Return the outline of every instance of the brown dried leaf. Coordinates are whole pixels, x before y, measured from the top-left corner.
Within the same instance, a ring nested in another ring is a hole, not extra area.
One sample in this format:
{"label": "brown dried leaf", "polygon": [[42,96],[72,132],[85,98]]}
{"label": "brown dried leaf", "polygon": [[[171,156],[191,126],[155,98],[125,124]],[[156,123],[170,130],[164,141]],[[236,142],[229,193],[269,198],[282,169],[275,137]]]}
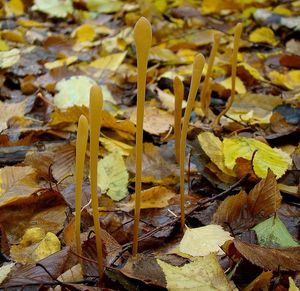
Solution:
{"label": "brown dried leaf", "polygon": [[27,102],[26,98],[24,101],[17,103],[4,103],[0,101],[0,132],[6,129],[7,129],[7,121],[11,118],[16,116],[20,116],[23,117],[26,112]]}
{"label": "brown dried leaf", "polygon": [[24,167],[14,166],[12,167],[7,167],[0,169],[0,206],[1,206],[21,197],[27,196],[31,194],[39,188],[36,182],[36,175],[35,170],[31,167],[28,166]]}
{"label": "brown dried leaf", "polygon": [[254,264],[268,270],[273,270],[275,271],[279,269],[295,271],[300,271],[300,247],[280,248],[273,248],[255,245],[235,239],[234,241],[234,245],[239,252],[249,261]]}
{"label": "brown dried leaf", "polygon": [[263,290],[265,289],[267,290],[273,275],[272,271],[264,271],[257,277],[248,285],[247,284],[246,288],[242,290],[244,291]]}
{"label": "brown dried leaf", "polygon": [[263,217],[265,218],[276,212],[280,206],[281,202],[281,198],[280,192],[277,186],[276,177],[271,170],[269,170],[266,178],[261,180],[250,192],[248,198],[248,202],[249,210],[254,217]]}
{"label": "brown dried leaf", "polygon": [[232,229],[237,230],[244,230],[253,226],[264,219],[269,217],[277,211],[280,206],[281,200],[281,196],[277,186],[275,175],[270,170],[267,177],[263,179],[251,190],[249,196],[243,190],[238,194],[226,198],[220,205],[213,217],[213,222],[225,226],[229,224]]}
{"label": "brown dried leaf", "polygon": [[259,180],[259,179],[256,175],[253,170],[253,167],[251,161],[241,157],[240,157],[236,159],[236,164],[234,168],[234,170],[240,179],[246,176],[246,175],[250,175],[248,178],[249,181],[254,182],[258,182]]}
{"label": "brown dried leaf", "polygon": [[143,281],[146,284],[151,284],[162,287],[166,288],[166,283],[165,276],[161,268],[158,264],[156,258],[152,256],[148,256],[140,254],[137,258],[129,258],[124,268],[119,271],[127,277]]}
{"label": "brown dried leaf", "polygon": [[38,227],[42,228],[46,231],[56,233],[60,231],[66,218],[66,204],[60,193],[54,190],[48,189],[42,189],[27,197],[21,197],[10,202],[0,207],[0,224],[2,224],[7,234],[10,243],[17,243],[24,233],[27,228],[32,227]]}
{"label": "brown dried leaf", "polygon": [[[178,166],[176,164],[166,160],[163,157],[162,148],[155,146],[151,143],[144,143],[143,147],[144,147],[143,151],[142,162],[142,181],[148,183],[152,182],[164,184],[172,184],[176,183],[177,179]],[[126,163],[126,167],[130,172],[135,173],[135,148],[127,158]]]}

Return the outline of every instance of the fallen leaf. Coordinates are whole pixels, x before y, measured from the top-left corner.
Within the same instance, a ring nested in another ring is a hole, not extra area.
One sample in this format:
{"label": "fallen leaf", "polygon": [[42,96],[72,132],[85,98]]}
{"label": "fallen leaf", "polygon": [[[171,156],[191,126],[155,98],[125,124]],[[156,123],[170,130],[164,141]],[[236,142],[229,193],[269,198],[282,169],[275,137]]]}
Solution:
{"label": "fallen leaf", "polygon": [[255,231],[257,235],[258,241],[260,245],[276,247],[294,247],[299,246],[299,245],[290,234],[285,226],[278,216],[274,216],[260,223],[253,228]]}
{"label": "fallen leaf", "polygon": [[46,232],[40,228],[36,227],[34,228],[27,229],[21,240],[18,245],[11,246],[10,253],[11,257],[17,262],[26,263],[31,263],[39,261],[52,254],[59,251],[61,247],[60,242],[56,235],[50,232]]}
{"label": "fallen leaf", "polygon": [[236,163],[235,161],[238,157],[242,157],[251,160],[255,151],[253,162],[254,173],[258,176],[263,178],[267,176],[268,168],[272,170],[279,179],[286,171],[291,163],[291,159],[289,155],[280,150],[281,149],[272,148],[264,143],[252,138],[240,137],[234,138],[224,138],[223,145],[223,150],[225,165],[228,169],[233,169]]}
{"label": "fallen leaf", "polygon": [[0,170],[0,206],[10,203],[14,201],[20,197],[25,197],[30,195],[38,189],[38,186],[36,180],[36,174],[34,168],[27,166],[28,167],[14,166],[12,167],[5,167]]}
{"label": "fallen leaf", "polygon": [[199,256],[206,256],[212,253],[216,253],[219,255],[225,254],[220,247],[228,240],[234,239],[231,237],[229,232],[223,230],[221,226],[212,224],[205,226],[191,229],[187,228],[181,241],[179,247],[180,252],[190,255],[194,257]]}
{"label": "fallen leaf", "polygon": [[12,66],[17,63],[21,59],[20,50],[15,48],[8,51],[1,51],[0,54],[0,68],[5,69],[3,68],[8,68]]}
{"label": "fallen leaf", "polygon": [[[169,113],[160,109],[149,106],[145,106],[144,111],[144,118],[143,129],[148,132],[155,135],[159,135],[168,132],[173,125],[174,123],[174,116]],[[136,109],[135,109],[132,114],[130,118],[131,121],[135,124],[136,124]]]}
{"label": "fallen leaf", "polygon": [[214,135],[213,133],[209,132],[203,132],[198,135],[198,140],[203,150],[206,154],[219,169],[224,173],[230,176],[236,176],[233,170],[230,169],[225,166],[223,151],[223,145],[219,138]]}
{"label": "fallen leaf", "polygon": [[266,27],[260,27],[250,33],[249,38],[250,41],[252,42],[261,43],[265,43],[269,44],[273,46],[276,46],[278,42],[273,31],[270,28]]}
{"label": "fallen leaf", "polygon": [[[163,208],[169,205],[168,201],[176,195],[174,192],[165,187],[161,186],[156,186],[142,191],[141,194],[141,204],[140,208],[142,209],[155,208]],[[132,194],[129,202],[121,205],[120,207],[126,211],[130,211],[135,208],[135,194]]]}
{"label": "fallen leaf", "polygon": [[269,72],[268,76],[273,84],[281,86],[289,90],[293,90],[299,88],[300,74],[300,70],[291,70],[282,74],[282,73],[273,70]]}
{"label": "fallen leaf", "polygon": [[10,272],[13,267],[14,267],[15,263],[7,263],[9,264],[5,264],[0,267],[0,283],[1,285],[4,280],[5,280],[7,276]]}
{"label": "fallen leaf", "polygon": [[[235,90],[238,94],[245,94],[247,91],[243,83],[240,78],[236,77]],[[232,81],[231,77],[228,78],[218,83],[220,85],[226,89],[227,90],[231,90],[232,82]]]}
{"label": "fallen leaf", "polygon": [[281,200],[281,196],[279,192],[274,174],[269,172],[268,176],[260,181],[250,192],[248,196],[244,190],[237,194],[226,198],[220,205],[213,217],[212,223],[220,224],[227,228],[229,224],[231,229],[237,231],[249,229],[265,218],[268,218],[277,211],[280,206]]}
{"label": "fallen leaf", "polygon": [[7,16],[9,16],[10,17],[14,15],[16,16],[20,16],[24,14],[24,5],[22,1],[23,0],[10,0],[9,2],[5,2],[6,17]]}
{"label": "fallen leaf", "polygon": [[252,244],[235,239],[234,241],[234,245],[239,252],[249,261],[253,264],[257,265],[264,269],[269,270],[276,271],[280,268],[281,270],[300,271],[300,247],[278,248],[273,248],[262,246]]}
{"label": "fallen leaf", "polygon": [[111,198],[115,201],[119,201],[126,197],[128,192],[127,186],[128,182],[128,174],[122,154],[115,152],[109,154],[102,159],[98,161],[98,185],[100,188],[102,193],[106,192],[105,193]]}
{"label": "fallen leaf", "polygon": [[100,137],[100,141],[104,148],[111,153],[116,152],[122,155],[123,156],[129,156],[133,148],[134,147],[126,143],[113,139],[104,137]]}
{"label": "fallen leaf", "polygon": [[212,254],[199,258],[197,258],[192,262],[185,265],[181,267],[171,265],[162,261],[158,259],[157,261],[159,265],[162,269],[165,275],[167,283],[167,289],[171,291],[176,290],[220,290],[228,291],[233,289],[231,285],[228,281],[221,267],[218,262],[216,255]]}
{"label": "fallen leaf", "polygon": [[73,11],[72,1],[70,0],[52,0],[48,2],[43,0],[34,0],[34,4],[31,9],[34,11],[39,11],[47,14],[51,17],[55,17],[64,18],[69,14],[71,14]]}
{"label": "fallen leaf", "polygon": [[76,41],[78,42],[93,41],[95,38],[97,34],[94,26],[89,24],[83,24],[77,28],[74,32],[74,36],[76,37]]}
{"label": "fallen leaf", "polygon": [[294,281],[290,276],[289,279],[289,291],[299,291],[299,289],[296,285]]}
{"label": "fallen leaf", "polygon": [[118,0],[87,0],[86,2],[89,10],[96,11],[99,13],[111,13],[119,11],[124,3]]}
{"label": "fallen leaf", "polygon": [[255,278],[252,282],[243,289],[243,291],[247,291],[262,290],[268,288],[270,284],[270,280],[272,279],[273,275],[272,271],[263,271],[259,276]]}
{"label": "fallen leaf", "polygon": [[98,69],[105,69],[113,71],[116,71],[118,68],[122,63],[125,58],[127,51],[125,51],[125,52],[113,54],[111,54],[107,56],[99,58],[94,61],[90,63],[90,67],[91,66]]}
{"label": "fallen leaf", "polygon": [[[163,158],[163,150],[159,147],[154,146],[152,143],[143,143],[142,166],[142,182],[149,183],[151,182],[161,184],[167,185],[168,184],[172,184],[176,183],[178,174],[178,167],[175,162],[170,161]],[[126,164],[127,168],[130,172],[135,173],[135,148],[131,153],[126,160]]]}

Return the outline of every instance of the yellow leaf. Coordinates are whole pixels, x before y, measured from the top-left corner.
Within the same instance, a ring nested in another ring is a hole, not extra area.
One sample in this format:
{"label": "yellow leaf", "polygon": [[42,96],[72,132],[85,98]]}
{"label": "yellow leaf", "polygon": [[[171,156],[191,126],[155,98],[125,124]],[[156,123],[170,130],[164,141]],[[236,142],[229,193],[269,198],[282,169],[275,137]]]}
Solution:
{"label": "yellow leaf", "polygon": [[266,27],[260,27],[250,33],[249,38],[250,41],[252,42],[261,43],[265,43],[269,44],[275,47],[278,42],[273,31],[270,28]]}
{"label": "yellow leaf", "polygon": [[44,64],[45,68],[47,68],[49,70],[60,67],[65,66],[67,66],[77,61],[78,57],[76,56],[68,56],[70,57],[60,59],[52,62],[48,62]]}
{"label": "yellow leaf", "polygon": [[102,193],[106,192],[105,193],[115,201],[119,201],[124,198],[125,198],[128,192],[127,186],[128,182],[128,174],[123,158],[120,153],[114,152],[109,154],[102,159],[98,163],[98,185],[100,188]]}
{"label": "yellow leaf", "polygon": [[18,25],[28,28],[34,27],[37,28],[41,28],[46,26],[46,24],[44,23],[39,22],[29,19],[18,19],[17,22]]}
{"label": "yellow leaf", "polygon": [[36,262],[54,253],[59,251],[61,246],[59,240],[56,235],[50,232],[46,232],[40,228],[36,227],[34,228],[27,229],[22,239],[18,245],[13,245],[10,251],[11,257],[16,261],[22,263],[31,263]]}
{"label": "yellow leaf", "polygon": [[267,175],[269,167],[279,179],[284,174],[292,162],[292,161],[289,155],[281,150],[280,149],[272,148],[264,143],[252,138],[240,137],[236,138],[225,138],[223,142],[223,152],[225,160],[225,164],[228,168],[233,169],[236,163],[235,161],[238,157],[242,157],[246,159],[251,160],[255,151],[256,151],[253,161],[253,166],[255,174],[260,177],[265,178]]}
{"label": "yellow leaf", "polygon": [[[242,81],[237,77],[236,78],[235,91],[240,94],[245,94],[247,92],[245,87]],[[219,84],[222,85],[225,89],[230,90],[231,90],[231,77],[228,78],[220,82]]]}
{"label": "yellow leaf", "polygon": [[0,268],[0,283],[1,285],[4,280],[5,280],[7,276],[10,272],[13,267],[14,267],[15,263],[9,263],[7,264],[3,264]]}
{"label": "yellow leaf", "polygon": [[13,16],[11,15],[19,16],[24,14],[24,5],[22,1],[23,0],[10,0],[8,3],[4,2],[6,4],[5,7],[6,12],[7,16]]}
{"label": "yellow leaf", "polygon": [[202,148],[205,153],[218,168],[224,173],[230,176],[231,176],[235,177],[236,175],[234,171],[233,170],[226,167],[224,161],[223,149],[223,145],[219,138],[214,135],[213,133],[209,132],[203,132],[198,135],[198,139],[200,144]]}
{"label": "yellow leaf", "polygon": [[116,71],[118,68],[122,63],[125,58],[127,51],[123,51],[125,52],[113,54],[97,59],[89,64],[89,65],[98,69],[105,69],[113,71]]}
{"label": "yellow leaf", "polygon": [[[163,208],[169,205],[168,201],[172,198],[175,197],[176,194],[167,188],[162,186],[156,186],[151,188],[150,188],[141,192],[141,209],[156,208]],[[131,200],[127,203],[122,205],[122,209],[127,210],[125,211],[130,211],[134,209],[135,201],[135,194],[131,195]]]}
{"label": "yellow leaf", "polygon": [[1,33],[1,37],[9,41],[20,43],[24,43],[24,37],[21,31],[17,30],[3,30]]}
{"label": "yellow leaf", "polygon": [[86,3],[89,10],[94,10],[100,13],[113,13],[119,11],[124,3],[120,1],[116,0],[87,0]]}
{"label": "yellow leaf", "polygon": [[282,86],[290,90],[292,90],[300,87],[300,70],[291,70],[287,72],[283,74],[282,74],[276,71],[271,71],[268,75],[272,83],[276,84],[277,85]]}
{"label": "yellow leaf", "polygon": [[105,149],[112,153],[113,152],[117,152],[123,156],[129,156],[130,152],[132,151],[133,147],[127,144],[117,140],[109,138],[100,137],[100,141],[102,145],[103,145]]}
{"label": "yellow leaf", "polygon": [[248,71],[251,76],[257,80],[264,81],[265,81],[265,80],[258,71],[258,70],[253,67],[247,63],[243,62],[238,64],[238,67],[242,67],[247,71]]}
{"label": "yellow leaf", "polygon": [[20,59],[20,50],[15,48],[14,49],[7,51],[0,52],[0,68],[2,68],[2,69],[10,67],[17,63]]}
{"label": "yellow leaf", "polygon": [[228,281],[221,267],[215,254],[210,254],[210,255],[203,257],[196,258],[193,262],[184,265],[180,267],[171,265],[161,260],[157,259],[157,262],[162,269],[165,275],[167,283],[167,289],[170,291],[182,291],[186,290],[197,291],[214,291],[212,290],[228,291],[233,290],[232,286]]}
{"label": "yellow leaf", "polygon": [[[8,51],[9,50],[9,46],[8,45],[4,40],[0,39],[0,52],[4,51]],[[1,62],[0,60],[0,65],[1,63]],[[0,59],[1,60],[1,56]]]}
{"label": "yellow leaf", "polygon": [[299,291],[299,289],[296,285],[292,277],[289,277],[289,291]]}
{"label": "yellow leaf", "polygon": [[89,24],[84,24],[80,26],[74,31],[74,32],[77,42],[93,41],[95,38],[97,34],[94,26],[93,26]]}
{"label": "yellow leaf", "polygon": [[179,247],[180,252],[190,255],[194,257],[199,256],[206,256],[212,253],[216,253],[221,256],[224,253],[220,247],[228,240],[234,239],[231,237],[229,232],[223,230],[223,228],[219,225],[215,225],[213,224],[205,226],[191,229],[187,228],[181,241]]}
{"label": "yellow leaf", "polygon": [[221,13],[223,9],[224,10],[228,11],[237,10],[240,8],[240,4],[238,3],[241,1],[227,0],[212,0],[214,1],[208,0],[203,0],[202,3],[201,11],[203,15],[214,13]]}

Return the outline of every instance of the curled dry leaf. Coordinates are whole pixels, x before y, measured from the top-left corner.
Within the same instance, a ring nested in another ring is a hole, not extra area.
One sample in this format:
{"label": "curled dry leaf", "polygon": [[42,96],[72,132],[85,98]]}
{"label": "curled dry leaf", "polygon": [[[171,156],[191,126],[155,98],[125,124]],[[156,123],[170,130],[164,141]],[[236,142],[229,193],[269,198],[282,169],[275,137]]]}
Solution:
{"label": "curled dry leaf", "polygon": [[273,275],[272,271],[263,271],[259,276],[255,278],[252,282],[243,289],[243,291],[261,290],[268,288],[271,278],[272,280]]}
{"label": "curled dry leaf", "polygon": [[285,270],[296,271],[300,271],[300,247],[280,248],[270,248],[256,245],[248,243],[235,239],[234,241],[234,245],[239,252],[249,261],[254,264],[266,270],[270,270],[277,271],[278,269]]}

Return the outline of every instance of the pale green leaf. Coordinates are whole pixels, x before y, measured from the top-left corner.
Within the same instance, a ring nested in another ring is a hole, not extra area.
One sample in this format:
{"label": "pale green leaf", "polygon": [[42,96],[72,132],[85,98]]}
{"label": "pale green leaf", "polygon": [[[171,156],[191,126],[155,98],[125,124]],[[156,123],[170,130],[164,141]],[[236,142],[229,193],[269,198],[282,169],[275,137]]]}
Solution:
{"label": "pale green leaf", "polygon": [[103,193],[104,192],[115,201],[118,201],[126,197],[128,190],[127,191],[128,177],[128,173],[126,168],[125,163],[121,154],[117,152],[112,152],[114,153],[109,154],[102,159],[98,163],[98,185]]}
{"label": "pale green leaf", "polygon": [[115,0],[87,0],[86,3],[89,10],[98,11],[96,12],[103,13],[112,13],[120,11],[121,8],[123,4],[121,1]]}
{"label": "pale green leaf", "polygon": [[293,238],[279,217],[275,216],[268,219],[255,226],[253,229],[254,229],[257,235],[258,241],[260,245],[268,246],[281,247],[295,247],[300,245],[293,239]]}
{"label": "pale green leaf", "polygon": [[215,254],[209,254],[211,255],[196,258],[193,262],[184,265],[180,267],[171,265],[162,261],[158,259],[157,261],[164,273],[166,278],[167,284],[167,289],[170,291],[190,290],[197,291],[201,291],[220,290],[228,291],[233,290],[224,273],[223,270],[219,264],[217,258]]}
{"label": "pale green leaf", "polygon": [[39,11],[47,14],[50,16],[54,17],[63,18],[72,13],[73,9],[72,0],[53,0],[49,1],[41,0],[35,0],[31,10],[34,10]]}
{"label": "pale green leaf", "polygon": [[194,229],[187,228],[183,237],[180,243],[179,248],[180,252],[193,256],[205,256],[213,252],[220,254],[224,254],[220,247],[228,240],[234,239],[231,237],[229,232],[223,230],[223,228],[219,225],[208,225],[203,227],[193,228]]}

